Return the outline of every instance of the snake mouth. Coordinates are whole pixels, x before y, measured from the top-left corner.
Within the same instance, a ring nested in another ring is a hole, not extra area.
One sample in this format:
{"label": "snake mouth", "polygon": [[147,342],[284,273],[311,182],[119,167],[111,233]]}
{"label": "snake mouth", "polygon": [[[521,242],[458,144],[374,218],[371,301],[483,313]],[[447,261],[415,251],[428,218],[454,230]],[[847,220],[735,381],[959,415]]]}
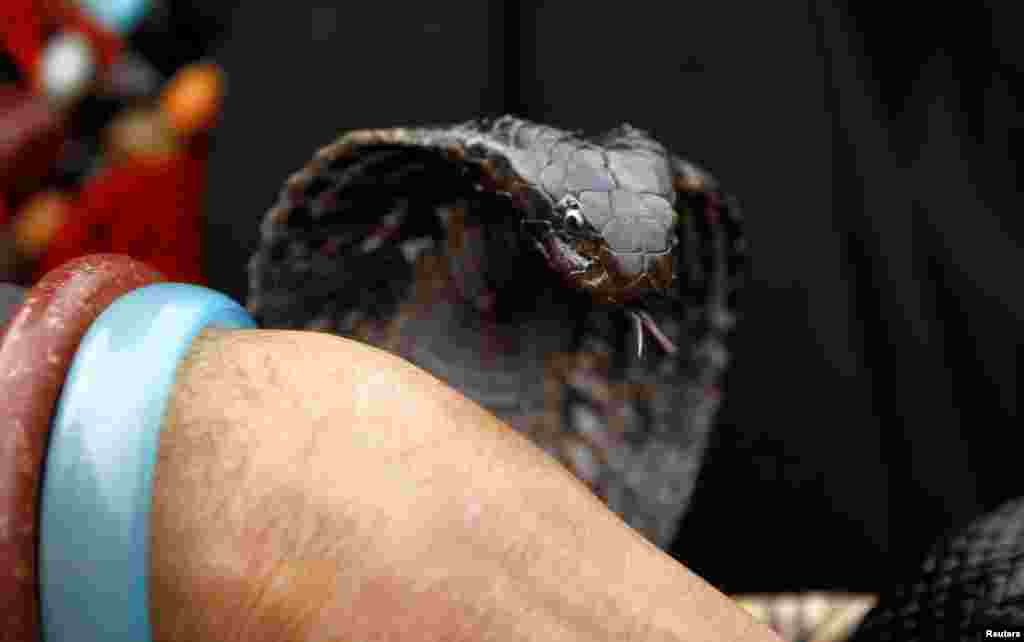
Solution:
{"label": "snake mouth", "polygon": [[[543,228],[548,232],[534,242],[552,269],[567,279],[586,273],[594,264],[594,259],[584,256],[571,244],[562,239],[556,234],[550,233],[552,226],[549,221],[533,219],[523,221]],[[678,347],[661,329],[649,311],[640,304],[631,304],[624,308],[625,313],[632,319],[636,341],[637,358],[642,358],[644,354],[646,336],[648,333],[666,354],[673,355],[678,352]]]}
{"label": "snake mouth", "polygon": [[594,263],[594,259],[588,257],[578,251],[576,247],[562,239],[558,235],[550,234],[537,243],[538,248],[547,260],[552,269],[563,276],[568,278],[586,273]]}

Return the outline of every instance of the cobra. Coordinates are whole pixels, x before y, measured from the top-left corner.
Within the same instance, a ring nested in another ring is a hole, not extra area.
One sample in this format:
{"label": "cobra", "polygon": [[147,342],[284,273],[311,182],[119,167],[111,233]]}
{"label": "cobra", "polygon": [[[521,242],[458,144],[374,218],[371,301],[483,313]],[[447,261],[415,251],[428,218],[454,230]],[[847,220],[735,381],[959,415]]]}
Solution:
{"label": "cobra", "polygon": [[[745,251],[739,207],[707,171],[671,152],[644,131],[625,124],[595,137],[508,116],[440,126],[353,130],[321,149],[305,167],[288,179],[262,223],[260,246],[250,261],[249,310],[264,327],[316,329],[366,341],[412,361],[482,405],[560,458],[628,521],[664,547],[669,541],[675,519],[686,503],[718,394],[714,383],[726,364],[725,338],[734,322],[735,294],[745,272]],[[645,337],[652,337],[659,350],[644,350]]]}

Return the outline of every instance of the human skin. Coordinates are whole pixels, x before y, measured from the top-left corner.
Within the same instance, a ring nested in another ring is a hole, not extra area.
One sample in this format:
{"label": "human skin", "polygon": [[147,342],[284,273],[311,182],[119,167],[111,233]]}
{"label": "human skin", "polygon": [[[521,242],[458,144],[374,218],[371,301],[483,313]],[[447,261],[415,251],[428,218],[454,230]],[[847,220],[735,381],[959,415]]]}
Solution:
{"label": "human skin", "polygon": [[429,374],[386,352],[320,332],[220,330],[202,333],[180,368],[163,430],[155,474],[151,550],[151,611],[155,641],[295,642],[588,640],[778,642],[778,638],[720,593],[628,527],[558,463],[506,425]]}

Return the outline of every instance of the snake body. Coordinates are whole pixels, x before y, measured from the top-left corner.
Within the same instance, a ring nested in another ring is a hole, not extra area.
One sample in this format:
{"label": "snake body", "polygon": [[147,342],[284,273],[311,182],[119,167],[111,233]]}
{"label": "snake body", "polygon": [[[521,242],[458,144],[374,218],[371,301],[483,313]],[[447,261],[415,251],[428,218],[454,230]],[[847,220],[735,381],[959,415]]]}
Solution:
{"label": "snake body", "polygon": [[883,592],[879,604],[872,609],[851,638],[851,642],[928,642],[939,640],[954,642],[971,642],[984,639],[1019,638],[1024,634],[1024,498],[1018,497],[977,518],[965,527],[948,532],[934,544],[918,570],[906,581]]}
{"label": "snake body", "polygon": [[[671,153],[642,130],[625,125],[593,137],[507,116],[446,126],[358,130],[345,133],[288,180],[261,225],[261,244],[249,263],[249,310],[266,327],[315,329],[355,338],[394,352],[434,374],[497,415],[561,461],[631,525],[664,549],[671,544],[677,521],[687,506],[720,394],[717,385],[728,358],[724,342],[734,320],[734,295],[746,265],[737,204],[706,171]],[[645,336],[656,344],[645,350]]]}

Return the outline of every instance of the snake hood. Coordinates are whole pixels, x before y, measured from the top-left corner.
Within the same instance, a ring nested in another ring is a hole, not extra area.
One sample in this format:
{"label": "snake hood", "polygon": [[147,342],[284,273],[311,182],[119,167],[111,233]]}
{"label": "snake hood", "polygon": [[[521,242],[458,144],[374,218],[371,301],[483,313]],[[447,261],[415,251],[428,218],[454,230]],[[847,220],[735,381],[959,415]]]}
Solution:
{"label": "snake hood", "polygon": [[[392,351],[420,365],[531,436],[556,457],[580,460],[569,466],[622,514],[647,512],[647,533],[662,545],[672,528],[656,504],[684,506],[694,470],[680,471],[703,447],[704,424],[717,402],[716,378],[725,363],[723,339],[732,324],[734,297],[745,264],[739,209],[708,173],[668,151],[645,132],[627,124],[593,137],[508,116],[444,126],[353,130],[318,152],[310,163],[286,182],[277,202],[263,220],[261,246],[250,261],[249,309],[264,326],[320,329],[360,339]],[[612,498],[626,487],[621,478],[630,465],[649,469],[651,489],[629,488],[630,498]],[[641,464],[629,456],[650,457],[662,438],[672,441],[679,461]],[[644,336],[652,336],[662,350],[643,352]],[[624,508],[627,502],[654,503],[643,511]],[[661,499],[639,496],[659,492]]]}

